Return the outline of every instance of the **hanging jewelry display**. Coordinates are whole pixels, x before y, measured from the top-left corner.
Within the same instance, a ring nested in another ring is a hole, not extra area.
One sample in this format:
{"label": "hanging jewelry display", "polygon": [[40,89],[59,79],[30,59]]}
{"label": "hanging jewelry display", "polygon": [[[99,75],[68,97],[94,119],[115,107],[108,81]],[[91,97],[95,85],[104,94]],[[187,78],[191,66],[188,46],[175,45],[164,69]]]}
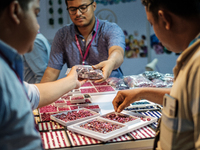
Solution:
{"label": "hanging jewelry display", "polygon": [[59,7],[58,10],[58,15],[59,13],[60,17],[58,17],[58,23],[59,25],[63,25],[63,13],[62,4],[62,0],[58,0]]}
{"label": "hanging jewelry display", "polygon": [[54,29],[54,13],[53,4],[53,0],[49,0],[49,7],[50,5],[49,9],[49,13],[51,17],[49,19],[49,25],[51,25]]}

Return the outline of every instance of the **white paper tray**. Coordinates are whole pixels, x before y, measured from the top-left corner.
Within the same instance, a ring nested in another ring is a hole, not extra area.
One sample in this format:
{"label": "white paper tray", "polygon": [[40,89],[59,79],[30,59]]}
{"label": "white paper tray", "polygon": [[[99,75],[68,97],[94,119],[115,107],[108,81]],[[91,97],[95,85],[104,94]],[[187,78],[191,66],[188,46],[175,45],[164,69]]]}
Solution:
{"label": "white paper tray", "polygon": [[[72,124],[74,124],[78,122],[79,122],[92,118],[99,116],[100,114],[94,111],[84,108],[81,108],[79,109],[67,111],[64,111],[60,113],[55,114],[50,116],[51,119],[59,123],[64,126],[68,126]],[[93,116],[87,116],[89,117],[82,118],[75,120],[66,122],[62,120],[55,117],[57,115],[64,114],[62,113],[67,114],[68,112],[79,111],[81,110],[87,110],[94,114]]]}
{"label": "white paper tray", "polygon": [[106,121],[113,122],[118,124],[122,124],[121,123],[103,118],[101,116],[90,119],[80,122],[79,123],[68,126],[68,130],[72,130],[70,131],[75,132],[89,137],[94,138],[98,140],[104,141],[108,141],[112,139],[125,134],[133,131],[134,130],[138,129],[142,127],[152,123],[158,120],[157,119],[157,118],[152,117],[143,115],[141,114],[131,112],[127,112],[123,111],[123,113],[131,115],[145,118],[149,118],[151,119],[150,121],[146,121],[140,120],[140,121],[133,124],[124,124],[125,126],[124,128],[118,129],[117,128],[116,132],[109,132],[111,133],[104,135],[106,134],[96,134],[98,133],[87,129],[82,130],[84,129],[80,127],[78,127],[82,124],[87,123],[87,122],[92,120],[96,118],[101,119],[108,120]]}

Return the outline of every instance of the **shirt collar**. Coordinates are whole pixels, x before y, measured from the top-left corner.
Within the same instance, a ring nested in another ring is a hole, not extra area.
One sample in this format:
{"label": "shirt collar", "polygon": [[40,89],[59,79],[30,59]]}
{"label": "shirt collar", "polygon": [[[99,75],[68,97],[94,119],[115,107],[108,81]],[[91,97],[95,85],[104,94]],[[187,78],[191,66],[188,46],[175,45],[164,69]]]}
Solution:
{"label": "shirt collar", "polygon": [[[82,36],[78,30],[77,26],[74,24],[73,23],[73,27],[76,35]],[[95,25],[92,31],[93,33],[93,35],[96,31],[97,21],[97,17],[95,17]]]}
{"label": "shirt collar", "polygon": [[194,51],[196,51],[196,48],[194,48],[200,44],[198,44],[200,40],[200,33],[195,37],[196,38],[192,40],[189,45],[187,49],[184,50],[178,58],[177,61],[176,65],[173,70],[174,74],[174,79],[176,79],[176,77],[177,77],[180,70],[184,65],[188,60]]}
{"label": "shirt collar", "polygon": [[19,76],[21,80],[22,82],[23,80],[23,67],[22,56],[13,48],[12,47],[5,43],[1,40],[0,41],[0,50],[6,58],[10,64],[11,66],[16,72]]}

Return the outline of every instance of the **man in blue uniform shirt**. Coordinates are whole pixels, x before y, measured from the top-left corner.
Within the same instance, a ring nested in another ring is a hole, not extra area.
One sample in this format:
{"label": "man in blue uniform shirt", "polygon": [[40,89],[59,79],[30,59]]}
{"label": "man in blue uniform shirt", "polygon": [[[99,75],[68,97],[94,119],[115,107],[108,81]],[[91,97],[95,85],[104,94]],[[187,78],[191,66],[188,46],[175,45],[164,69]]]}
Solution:
{"label": "man in blue uniform shirt", "polygon": [[28,84],[23,82],[23,65],[22,56],[23,54],[31,51],[33,47],[33,43],[39,28],[36,17],[40,10],[39,4],[39,0],[5,0],[0,2],[0,74],[0,149],[2,150],[6,149],[7,150],[19,149],[30,150],[38,150],[43,149],[41,140],[40,135],[35,128],[33,115],[32,110],[33,109],[44,106],[51,103],[67,92],[74,88],[78,88],[85,82],[78,82],[76,69],[74,66],[68,76],[60,80],[53,82],[46,83],[33,85],[34,84]]}
{"label": "man in blue uniform shirt", "polygon": [[24,81],[28,82],[29,83],[40,83],[41,80],[48,64],[50,53],[51,48],[48,40],[38,31],[38,33],[34,42],[34,46],[32,51],[23,55],[24,61]]}

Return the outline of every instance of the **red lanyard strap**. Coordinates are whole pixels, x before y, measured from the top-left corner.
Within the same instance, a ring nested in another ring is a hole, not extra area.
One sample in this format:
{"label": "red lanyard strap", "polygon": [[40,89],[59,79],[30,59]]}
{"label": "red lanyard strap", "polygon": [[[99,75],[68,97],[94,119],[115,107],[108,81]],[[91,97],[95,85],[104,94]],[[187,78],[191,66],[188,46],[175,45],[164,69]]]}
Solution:
{"label": "red lanyard strap", "polygon": [[88,54],[91,44],[95,37],[97,33],[99,22],[98,18],[97,21],[96,31],[92,38],[92,39],[88,45],[84,56],[83,56],[79,41],[78,40],[76,33],[75,35],[76,43],[82,58],[82,63],[84,66],[86,58]]}

